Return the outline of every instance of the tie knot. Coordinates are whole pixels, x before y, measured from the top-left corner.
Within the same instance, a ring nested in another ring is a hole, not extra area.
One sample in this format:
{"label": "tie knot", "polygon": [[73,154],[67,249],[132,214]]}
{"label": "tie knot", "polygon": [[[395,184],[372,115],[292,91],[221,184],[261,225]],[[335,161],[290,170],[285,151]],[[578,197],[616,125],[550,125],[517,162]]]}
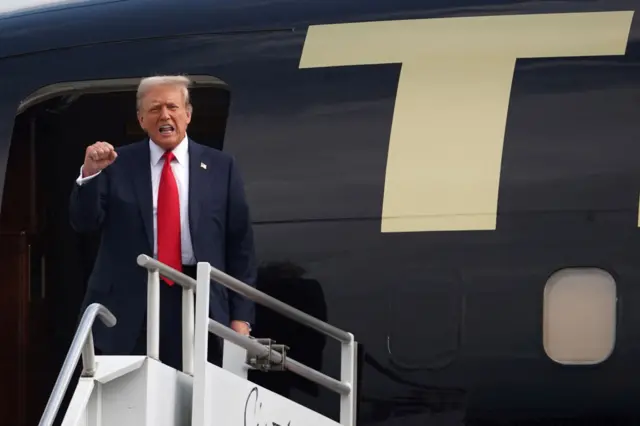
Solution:
{"label": "tie knot", "polygon": [[175,157],[174,153],[171,151],[165,151],[165,152],[163,155],[163,156],[165,159],[165,161],[170,163]]}

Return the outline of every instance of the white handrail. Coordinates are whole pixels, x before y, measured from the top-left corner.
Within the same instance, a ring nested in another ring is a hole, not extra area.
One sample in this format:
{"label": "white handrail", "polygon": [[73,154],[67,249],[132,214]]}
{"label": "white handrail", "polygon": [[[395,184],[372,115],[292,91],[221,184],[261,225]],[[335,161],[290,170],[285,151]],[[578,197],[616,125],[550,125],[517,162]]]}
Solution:
{"label": "white handrail", "polygon": [[[157,357],[159,344],[159,273],[183,286],[183,369],[194,376],[193,387],[192,425],[207,425],[205,406],[202,402],[206,394],[206,373],[208,337],[210,330],[224,338],[232,341],[248,350],[263,351],[254,345],[259,345],[268,351],[268,347],[254,341],[248,342],[241,335],[209,318],[209,303],[210,281],[213,280],[259,304],[270,308],[291,319],[314,329],[341,342],[341,380],[338,381],[294,360],[288,366],[289,371],[304,377],[341,394],[340,405],[340,423],[345,426],[355,426],[356,398],[356,343],[353,335],[322,321],[284,303],[236,279],[204,262],[198,262],[195,284],[193,279],[147,255],[142,254],[137,257],[137,263],[148,270],[148,303],[147,344],[149,356]],[[199,296],[196,301],[195,324],[194,328],[193,301],[194,289]],[[281,360],[279,353],[271,351],[273,357],[277,360]]]}
{"label": "white handrail", "polygon": [[262,292],[251,286],[211,266],[210,278],[215,281],[257,303],[269,308],[290,319],[314,329],[319,332],[329,337],[331,337],[343,343],[348,343],[353,341],[353,335],[334,326],[318,319]]}
{"label": "white handrail", "polygon": [[[260,350],[256,345],[263,346],[262,352],[269,351],[268,347],[241,335],[209,318],[209,293],[210,282],[216,272],[217,281],[257,303],[265,305],[288,317],[342,341],[341,346],[341,379],[338,381],[294,360],[287,359],[284,365],[290,371],[308,379],[340,394],[340,423],[344,426],[355,426],[356,400],[356,343],[352,334],[338,329],[332,330],[329,325],[273,298],[260,291],[213,268],[209,263],[199,261],[197,269],[197,289],[198,297],[196,303],[195,354],[194,362],[195,366],[192,411],[193,426],[208,425],[206,406],[200,402],[206,399],[206,358],[208,342],[208,335],[210,331],[241,346],[250,351]],[[277,361],[281,360],[281,355],[271,349],[271,356]],[[339,337],[346,337],[346,342]],[[343,332],[347,336],[339,336]]]}
{"label": "white handrail", "polygon": [[[210,265],[211,270],[210,275],[211,279],[257,303],[274,310],[282,315],[316,330],[327,336],[335,339],[344,343],[348,343],[353,341],[353,335],[336,327],[282,302],[231,276]],[[151,270],[160,270],[167,278],[183,280],[182,286],[196,287],[196,281],[185,275],[149,256],[143,254],[138,256],[137,261],[139,265]]]}
{"label": "white handrail", "polygon": [[116,323],[116,318],[107,308],[102,305],[97,303],[93,303],[87,307],[83,315],[59,374],[40,421],[39,426],[50,426],[54,421],[67,388],[79,359],[82,355],[83,365],[83,369],[81,375],[84,377],[92,377],[95,373],[95,356],[92,333],[92,327],[97,317],[108,327],[113,327]]}
{"label": "white handrail", "polygon": [[161,361],[159,354],[160,322],[160,275],[170,279],[182,287],[182,372],[193,376],[194,318],[194,294],[196,287],[196,280],[172,268],[153,259],[154,262],[143,262],[144,258],[152,259],[145,255],[140,255],[137,260],[138,264],[146,268],[148,273],[147,288],[147,356]]}

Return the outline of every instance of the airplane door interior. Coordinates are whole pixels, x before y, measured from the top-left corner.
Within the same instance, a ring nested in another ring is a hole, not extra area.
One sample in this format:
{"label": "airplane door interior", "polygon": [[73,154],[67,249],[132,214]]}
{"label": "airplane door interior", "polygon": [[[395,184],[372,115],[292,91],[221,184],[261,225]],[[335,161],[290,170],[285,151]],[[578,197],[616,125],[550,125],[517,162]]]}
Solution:
{"label": "airplane door interior", "polygon": [[[30,108],[18,115],[15,120],[5,181],[0,227],[3,243],[0,247],[0,270],[6,283],[0,314],[2,342],[9,342],[1,353],[0,367],[3,380],[0,386],[0,426],[21,426],[38,422],[70,345],[80,314],[79,310],[87,277],[91,270],[97,244],[97,235],[80,236],[75,234],[70,227],[67,214],[69,195],[83,158],[84,148],[90,138],[98,136],[90,129],[99,127],[90,117],[98,117],[94,98],[88,97],[86,102],[73,103],[77,98],[58,97]],[[118,127],[101,136],[127,142],[127,138],[122,136],[122,128]],[[102,95],[101,103],[109,103],[108,95]],[[75,383],[71,384],[66,396],[67,402]],[[141,135],[130,132],[129,140]]]}
{"label": "airplane door interior", "polygon": [[0,329],[0,341],[8,343],[0,353],[0,373],[3,378],[0,388],[0,425],[22,425],[34,420],[27,405],[42,398],[36,391],[39,387],[37,383],[42,377],[40,368],[46,355],[46,336],[40,326],[45,323],[39,319],[46,313],[43,260],[41,248],[41,241],[38,234],[39,218],[36,192],[34,120],[30,114],[23,114],[16,119],[7,167],[0,219],[0,234],[3,242],[0,246],[0,273],[3,277],[3,295],[0,312],[0,320],[3,325]]}

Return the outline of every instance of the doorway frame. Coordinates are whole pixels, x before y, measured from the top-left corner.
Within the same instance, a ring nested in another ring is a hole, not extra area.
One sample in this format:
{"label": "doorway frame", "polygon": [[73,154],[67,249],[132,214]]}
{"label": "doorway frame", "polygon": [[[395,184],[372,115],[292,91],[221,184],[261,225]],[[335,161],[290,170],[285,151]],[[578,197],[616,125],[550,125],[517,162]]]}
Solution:
{"label": "doorway frame", "polygon": [[[70,95],[75,95],[119,92],[136,90],[141,79],[146,77],[131,77],[127,78],[103,79],[56,83],[45,86],[33,92],[21,101],[17,109],[16,116],[17,116],[34,106],[45,101],[59,96]],[[217,88],[229,90],[229,86],[223,81],[215,77],[208,75],[186,75],[192,82],[190,89],[205,88]]]}

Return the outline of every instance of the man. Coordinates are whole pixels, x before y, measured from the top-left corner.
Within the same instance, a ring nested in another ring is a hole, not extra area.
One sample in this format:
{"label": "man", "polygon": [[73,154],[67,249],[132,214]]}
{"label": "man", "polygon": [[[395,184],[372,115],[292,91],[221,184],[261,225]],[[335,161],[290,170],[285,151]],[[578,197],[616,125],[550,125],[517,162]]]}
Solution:
{"label": "man", "polygon": [[[101,241],[83,305],[83,311],[89,303],[98,302],[110,309],[117,318],[117,326],[108,329],[98,322],[94,327],[94,339],[97,349],[105,354],[146,354],[146,312],[147,270],[137,265],[137,256],[142,253],[152,255],[160,261],[195,278],[197,261],[204,261],[248,284],[254,285],[256,273],[252,229],[241,177],[233,158],[219,151],[196,143],[186,135],[192,112],[189,96],[189,79],[181,76],[158,76],[144,79],[140,82],[137,95],[138,121],[149,138],[116,150],[107,142],[97,142],[87,148],[83,165],[70,197],[70,222],[75,231],[82,232],[101,230]],[[160,360],[177,369],[182,369],[181,320],[181,287],[164,278],[160,283]],[[252,302],[216,283],[211,282],[210,317],[245,335],[249,334],[255,308]],[[220,362],[221,352],[217,339],[210,339],[210,362]]]}

